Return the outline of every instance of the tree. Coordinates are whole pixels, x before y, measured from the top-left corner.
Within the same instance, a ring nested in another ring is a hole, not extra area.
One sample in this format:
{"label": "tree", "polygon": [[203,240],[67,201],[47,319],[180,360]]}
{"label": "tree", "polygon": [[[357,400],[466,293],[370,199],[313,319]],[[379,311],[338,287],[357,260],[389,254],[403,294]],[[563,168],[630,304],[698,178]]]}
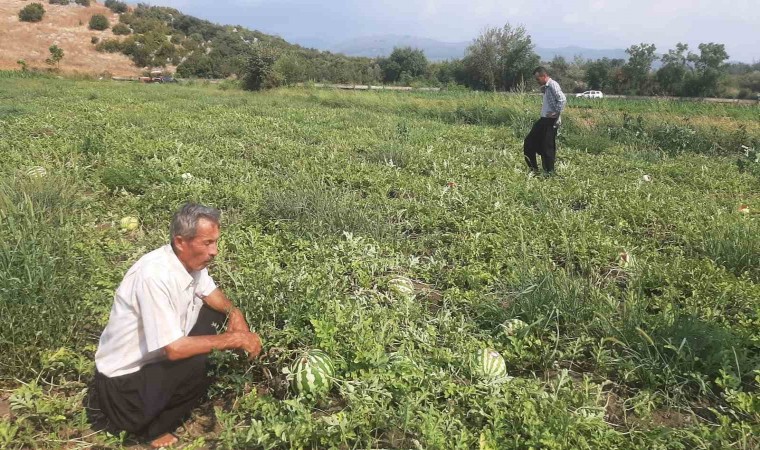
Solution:
{"label": "tree", "polygon": [[610,59],[606,57],[595,61],[589,61],[586,65],[585,81],[588,89],[601,90],[613,93],[618,92],[618,74],[625,62],[621,59]]}
{"label": "tree", "polygon": [[689,53],[688,59],[694,66],[693,76],[687,79],[685,89],[685,94],[693,96],[714,96],[718,95],[719,83],[726,73],[725,61],[729,58],[724,45],[710,42],[706,44],[702,43],[698,46],[700,54]]}
{"label": "tree", "polygon": [[486,29],[467,49],[464,64],[471,85],[490,90],[509,90],[518,84],[531,79],[533,70],[540,61],[538,55],[533,51],[534,47],[530,37],[522,26],[513,29],[509,24],[505,24],[503,28],[494,28]]}
{"label": "tree", "polygon": [[104,15],[100,14],[96,14],[91,17],[89,24],[89,28],[93,30],[97,30],[101,31],[109,28],[110,24],[108,20]]}
{"label": "tree", "polygon": [[559,55],[555,55],[551,62],[550,61],[548,70],[552,78],[561,84],[564,84],[563,80],[569,69],[569,65],[564,57]]}
{"label": "tree", "polygon": [[53,66],[59,67],[60,60],[64,57],[64,51],[56,45],[50,45],[49,50],[51,56],[45,60],[46,64]]}
{"label": "tree", "polygon": [[246,67],[246,72],[242,82],[245,89],[257,91],[270,88],[276,87],[281,84],[281,78],[273,68],[278,58],[278,52],[273,48],[261,45],[256,45],[252,51]]}
{"label": "tree", "polygon": [[42,19],[45,13],[44,7],[39,3],[31,3],[20,10],[19,14],[19,20],[27,22],[40,22]]}
{"label": "tree", "polygon": [[634,94],[642,94],[646,92],[650,70],[653,62],[659,58],[655,55],[656,48],[654,44],[648,44],[642,43],[639,45],[633,45],[625,50],[629,56],[629,60],[622,68],[629,91]]}
{"label": "tree", "polygon": [[380,66],[383,72],[385,82],[395,82],[399,81],[405,72],[407,77],[418,77],[423,75],[427,72],[428,61],[422,50],[409,47],[396,47],[389,57],[380,61]]}
{"label": "tree", "polygon": [[657,72],[656,76],[659,84],[665,93],[672,95],[681,95],[683,87],[684,80],[690,68],[688,65],[688,57],[686,53],[688,50],[688,44],[678,43],[676,49],[672,49],[665,55],[661,58],[663,65]]}

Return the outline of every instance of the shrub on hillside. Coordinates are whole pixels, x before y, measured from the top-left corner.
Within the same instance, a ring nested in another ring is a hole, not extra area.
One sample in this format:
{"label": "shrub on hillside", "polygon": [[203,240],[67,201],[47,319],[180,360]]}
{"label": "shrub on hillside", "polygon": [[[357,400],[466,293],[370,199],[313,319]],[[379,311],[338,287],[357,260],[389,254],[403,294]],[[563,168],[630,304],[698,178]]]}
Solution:
{"label": "shrub on hillside", "polygon": [[128,5],[124,2],[116,0],[105,0],[104,5],[112,11],[116,13],[123,13],[128,11]]}
{"label": "shrub on hillside", "polygon": [[89,22],[89,28],[93,30],[105,30],[109,28],[110,24],[108,20],[103,14],[97,14],[92,16]]}
{"label": "shrub on hillside", "polygon": [[45,11],[43,6],[39,3],[31,3],[20,10],[19,14],[19,18],[21,21],[32,22],[37,22],[41,21],[44,15]]}
{"label": "shrub on hillside", "polygon": [[99,41],[99,37],[95,36],[92,36],[91,39],[91,43],[93,44],[97,44]]}
{"label": "shrub on hillside", "polygon": [[95,46],[97,51],[101,52],[116,53],[122,51],[123,47],[122,42],[117,39],[105,39]]}
{"label": "shrub on hillside", "polygon": [[70,0],[49,0],[49,4],[56,4],[65,6],[70,4]]}
{"label": "shrub on hillside", "polygon": [[75,3],[85,7],[89,7],[91,3],[90,0],[75,0]]}
{"label": "shrub on hillside", "polygon": [[121,23],[118,23],[112,27],[112,30],[113,34],[118,35],[128,35],[132,32],[131,31],[130,27],[125,24]]}

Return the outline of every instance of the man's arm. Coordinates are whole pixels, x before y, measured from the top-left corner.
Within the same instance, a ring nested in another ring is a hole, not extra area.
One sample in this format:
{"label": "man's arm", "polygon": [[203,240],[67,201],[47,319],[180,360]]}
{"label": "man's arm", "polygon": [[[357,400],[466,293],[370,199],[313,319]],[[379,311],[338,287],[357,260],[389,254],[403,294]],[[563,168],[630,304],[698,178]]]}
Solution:
{"label": "man's arm", "polygon": [[250,330],[248,325],[242,312],[232,304],[232,303],[219,288],[216,288],[207,296],[203,298],[204,303],[212,309],[225,314],[228,315],[228,331],[235,332],[249,332]]}
{"label": "man's arm", "polygon": [[171,343],[164,347],[164,352],[167,358],[172,361],[189,358],[197,355],[210,353],[213,350],[224,350],[241,349],[246,351],[249,355],[249,359],[257,357],[261,350],[261,345],[259,337],[255,333],[245,332],[227,332],[219,335],[199,336],[185,336]]}
{"label": "man's arm", "polygon": [[566,97],[559,84],[555,82],[552,86],[551,90],[553,95],[555,117],[557,117],[563,112],[566,102]]}

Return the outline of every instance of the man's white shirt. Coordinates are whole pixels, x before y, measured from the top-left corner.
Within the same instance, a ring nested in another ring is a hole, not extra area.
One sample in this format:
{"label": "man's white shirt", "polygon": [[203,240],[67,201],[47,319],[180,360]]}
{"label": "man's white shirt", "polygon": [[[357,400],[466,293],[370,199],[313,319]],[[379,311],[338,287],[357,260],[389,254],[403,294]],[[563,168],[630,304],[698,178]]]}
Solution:
{"label": "man's white shirt", "polygon": [[108,323],[101,336],[95,358],[97,370],[105,376],[114,377],[136,372],[144,365],[164,358],[163,347],[187,335],[195,324],[204,298],[217,288],[207,269],[189,273],[168,244],[141,257],[128,271],[116,292]]}

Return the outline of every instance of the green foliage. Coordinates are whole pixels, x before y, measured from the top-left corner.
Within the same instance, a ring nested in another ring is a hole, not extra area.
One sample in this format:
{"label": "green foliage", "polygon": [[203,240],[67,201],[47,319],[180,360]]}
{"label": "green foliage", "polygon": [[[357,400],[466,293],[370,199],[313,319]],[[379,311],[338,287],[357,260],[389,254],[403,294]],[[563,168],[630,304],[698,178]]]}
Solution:
{"label": "green foliage", "polygon": [[126,13],[128,10],[128,5],[124,2],[116,0],[105,0],[104,5],[105,6],[115,13]]}
{"label": "green foliage", "polygon": [[[232,352],[214,354],[216,383],[179,445],[195,448],[755,448],[758,443],[758,287],[760,247],[758,177],[736,165],[738,142],[752,150],[760,137],[756,105],[607,99],[602,102],[570,98],[560,138],[556,176],[532,177],[524,167],[521,143],[540,107],[539,96],[478,93],[453,89],[440,92],[348,92],[299,87],[252,94],[201,83],[156,86],[57,79],[54,75],[1,71],[0,96],[9,105],[0,111],[0,318],[1,379],[13,413],[0,420],[0,446],[11,448],[120,448],[132,445],[128,438],[91,430],[81,401],[92,376],[93,353],[109,312],[115,288],[136,258],[166,242],[167,222],[176,207],[191,198],[223,209],[224,224],[219,256],[208,270],[263,338],[266,352],[252,364]],[[333,389],[323,395],[297,395],[285,372],[304,350],[320,348],[334,359]],[[499,384],[482,379],[469,360],[485,347],[500,352],[512,379]],[[140,217],[140,230],[120,232],[118,222],[125,215]],[[414,295],[400,294],[394,280],[403,279]]]}
{"label": "green foliage", "polygon": [[74,0],[76,4],[81,5],[79,6],[89,7],[91,4],[91,0]]}
{"label": "green foliage", "polygon": [[532,78],[532,70],[539,64],[539,57],[533,52],[534,46],[524,27],[513,28],[510,24],[505,24],[503,28],[490,28],[486,30],[468,47],[464,62],[465,67],[471,81],[469,85],[489,90],[509,90],[521,83]]}
{"label": "green foliage", "polygon": [[64,51],[56,45],[52,45],[49,47],[50,57],[45,60],[46,64],[53,66],[59,66],[61,60],[64,56]]}
{"label": "green foliage", "polygon": [[[405,76],[408,80],[422,75],[426,72],[428,64],[427,59],[422,50],[409,47],[396,47],[388,57],[380,60],[379,64],[384,75],[383,77],[384,81],[391,83],[399,81]],[[403,85],[409,85],[408,81],[402,82]]]}
{"label": "green foliage", "polygon": [[108,29],[110,26],[108,19],[104,15],[100,14],[96,14],[91,17],[88,25],[90,29],[94,30],[98,30],[100,31]]}
{"label": "green foliage", "polygon": [[[114,53],[122,51],[123,46],[124,44],[118,39],[105,39],[97,43],[96,47],[95,47],[97,51],[103,52]],[[93,38],[97,39],[96,37]]]}
{"label": "green foliage", "polygon": [[742,145],[740,155],[737,161],[737,167],[742,172],[752,173],[760,179],[760,150],[754,147],[750,147]]}
{"label": "green foliage", "polygon": [[629,56],[628,60],[622,68],[628,90],[632,95],[648,95],[651,91],[651,87],[649,84],[649,75],[651,68],[653,62],[658,59],[655,44],[643,44],[630,46],[626,51]]}
{"label": "green foliage", "polygon": [[114,35],[127,35],[131,34],[131,30],[129,26],[123,23],[118,23],[112,27],[112,31]]}
{"label": "green foliage", "polygon": [[55,4],[64,6],[70,4],[70,0],[48,0],[49,4]]}
{"label": "green foliage", "polygon": [[39,3],[32,3],[27,5],[21,9],[18,15],[21,21],[30,22],[40,22],[42,19],[45,13],[44,7]]}
{"label": "green foliage", "polygon": [[279,86],[282,81],[281,75],[274,70],[274,65],[279,55],[276,49],[259,45],[253,48],[247,63],[246,70],[243,80],[243,87],[248,90],[256,91],[273,88]]}

